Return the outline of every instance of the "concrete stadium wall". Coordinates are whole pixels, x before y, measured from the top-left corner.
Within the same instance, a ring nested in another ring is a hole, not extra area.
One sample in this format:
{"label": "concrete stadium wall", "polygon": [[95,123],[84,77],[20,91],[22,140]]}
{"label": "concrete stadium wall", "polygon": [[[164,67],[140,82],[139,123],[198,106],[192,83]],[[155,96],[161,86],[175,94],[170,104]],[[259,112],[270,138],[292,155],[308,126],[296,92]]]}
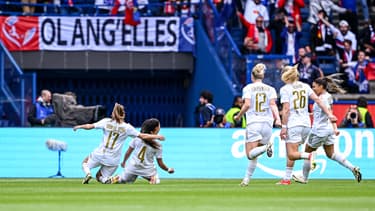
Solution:
{"label": "concrete stadium wall", "polygon": [[[70,128],[0,128],[0,177],[18,178],[25,177],[45,178],[57,174],[58,164],[58,153],[47,149],[45,143],[47,139],[54,139],[66,142],[68,146],[67,152],[62,152],[62,160],[61,173],[67,178],[79,178],[84,176],[81,167],[81,161],[94,149],[100,144],[102,137],[102,130],[80,130],[75,132]],[[159,173],[162,178],[243,178],[248,161],[245,156],[243,144],[246,130],[239,129],[162,128],[160,132],[167,138],[163,145],[163,159],[168,167],[174,167],[176,172],[170,175],[159,169]],[[341,129],[341,134],[337,137],[336,151],[342,153],[355,165],[360,166],[364,179],[375,179],[374,144],[375,129]],[[279,130],[275,129],[272,138],[274,145],[274,155],[269,159],[265,154],[258,159],[258,166],[253,177],[278,179],[284,175],[286,159],[285,144],[279,138]],[[345,168],[327,158],[322,149],[319,149],[317,159],[318,167],[311,174],[311,179],[353,179],[352,173]],[[301,171],[303,162],[297,160],[294,170],[297,172]],[[127,149],[130,137],[123,147],[123,154]],[[118,173],[122,171],[121,166],[116,172]]]}

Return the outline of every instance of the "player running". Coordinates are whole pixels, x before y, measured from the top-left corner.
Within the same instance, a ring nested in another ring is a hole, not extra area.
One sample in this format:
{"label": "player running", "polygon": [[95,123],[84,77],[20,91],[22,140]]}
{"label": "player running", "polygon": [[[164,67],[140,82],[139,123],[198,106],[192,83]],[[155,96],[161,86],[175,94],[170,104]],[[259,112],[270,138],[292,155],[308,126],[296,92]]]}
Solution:
{"label": "player running", "polygon": [[112,118],[105,118],[93,124],[88,124],[78,125],[73,128],[74,132],[78,129],[84,129],[89,130],[94,128],[99,129],[103,129],[103,134],[102,143],[87,157],[83,161],[82,166],[83,170],[86,175],[82,183],[83,184],[88,184],[92,177],[90,169],[95,168],[100,166],[100,168],[96,175],[97,182],[105,183],[108,179],[116,170],[120,161],[122,148],[125,141],[128,136],[134,137],[138,137],[144,140],[154,143],[154,139],[164,140],[164,136],[156,134],[139,133],[132,125],[124,122],[125,115],[125,111],[123,106],[117,103],[116,103],[112,112]]}
{"label": "player running", "polygon": [[[156,157],[159,167],[171,174],[175,172],[173,168],[168,168],[164,163],[162,159],[162,146],[157,142],[146,142],[140,138],[137,137],[132,140],[121,164],[121,166],[125,168],[122,174],[113,177],[106,183],[134,183],[138,176],[142,177],[149,181],[150,184],[159,184],[160,180],[158,176],[156,168],[154,164],[154,160]],[[141,132],[151,134],[158,134],[160,127],[160,121],[154,118],[152,118],[145,121],[142,125]],[[126,164],[132,152],[133,154],[128,164]]]}
{"label": "player running", "polygon": [[[310,136],[305,147],[305,152],[310,153],[316,151],[322,144],[327,157],[337,162],[351,171],[355,177],[356,181],[359,182],[363,179],[362,178],[359,167],[355,167],[342,155],[334,151],[334,145],[335,139],[334,135],[339,135],[339,132],[337,128],[336,122],[331,122],[328,117],[316,103],[314,103],[313,108],[313,124]],[[338,92],[343,93],[344,91],[330,78],[320,78],[316,79],[313,83],[313,88],[314,92],[318,95],[323,104],[330,110],[332,109],[333,99],[331,95],[327,90],[331,92]],[[305,184],[308,182],[308,178],[311,167],[311,160],[305,160],[303,166],[303,175],[293,175],[293,179],[297,182]]]}
{"label": "player running", "polygon": [[243,95],[244,103],[239,113],[233,118],[238,122],[246,111],[246,123],[247,121],[246,132],[245,151],[249,160],[249,164],[245,176],[240,184],[242,186],[247,186],[254,171],[257,165],[257,157],[267,151],[268,158],[272,156],[272,142],[269,141],[272,134],[272,128],[274,121],[276,118],[275,125],[281,125],[280,117],[276,103],[277,95],[275,89],[272,87],[263,83],[264,75],[266,70],[266,66],[259,62],[252,70],[251,78],[253,83],[249,84],[243,88]]}
{"label": "player running", "polygon": [[312,90],[309,85],[299,81],[299,74],[296,66],[287,66],[283,68],[281,79],[285,84],[280,90],[280,101],[282,105],[282,127],[280,133],[281,140],[285,140],[287,155],[287,162],[285,175],[283,179],[275,184],[284,185],[290,185],[290,181],[295,160],[303,159],[308,160],[312,159],[312,153],[298,151],[299,146],[305,142],[310,132],[311,126],[308,108],[308,98],[312,99],[327,115],[331,121],[337,121],[336,117],[332,115],[331,111],[328,109]]}

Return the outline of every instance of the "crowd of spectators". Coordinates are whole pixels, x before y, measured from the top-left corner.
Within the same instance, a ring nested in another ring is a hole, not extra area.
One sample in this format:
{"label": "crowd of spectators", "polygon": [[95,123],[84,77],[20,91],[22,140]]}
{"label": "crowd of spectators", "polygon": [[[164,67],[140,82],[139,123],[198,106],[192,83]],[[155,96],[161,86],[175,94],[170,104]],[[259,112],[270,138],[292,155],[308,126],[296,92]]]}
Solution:
{"label": "crowd of spectators", "polygon": [[[299,63],[299,70],[304,71],[309,68],[304,63],[304,59],[298,56],[300,48],[309,49],[307,57],[311,59],[312,69],[318,68],[320,72],[324,74],[333,72],[322,68],[321,64],[332,63],[332,60],[319,59],[328,57],[335,58],[335,64],[331,65],[335,72],[342,73],[342,79],[347,82],[342,85],[350,93],[369,93],[368,74],[375,71],[369,63],[375,58],[375,40],[374,23],[371,19],[369,10],[372,10],[374,2],[363,0],[359,2],[347,0],[342,0],[338,2],[330,0],[278,0],[274,1],[260,0],[214,0],[213,3],[217,8],[220,20],[214,25],[222,24],[227,25],[229,29],[237,24],[238,27],[242,27],[244,32],[243,43],[240,47],[243,54],[274,54],[291,56],[293,63]],[[6,1],[0,0],[1,11],[21,11],[26,15],[37,13],[58,14],[65,15],[69,14],[92,15],[124,15],[125,5],[135,0],[24,0],[12,1],[12,4],[5,3]],[[137,0],[137,8],[142,16],[155,15],[191,15],[198,11],[198,1],[194,0]],[[334,16],[332,12],[337,12],[340,16]],[[305,72],[301,72],[301,76],[306,77]],[[363,6],[357,9],[357,4]],[[203,6],[202,11],[207,9]],[[302,8],[306,12],[301,12]]]}
{"label": "crowd of spectators", "polygon": [[[236,18],[238,22],[238,26],[242,26],[244,31],[243,45],[241,49],[244,54],[277,54],[291,56],[294,64],[298,65],[301,81],[311,84],[313,80],[324,75],[325,71],[320,67],[320,63],[325,63],[323,57],[336,57],[338,65],[338,72],[342,73],[343,85],[349,93],[369,93],[370,89],[367,75],[374,70],[370,68],[369,64],[375,56],[375,22],[371,21],[370,11],[375,2],[363,0],[359,1],[362,7],[359,11],[356,1],[342,0],[337,3],[331,0],[277,0],[273,1],[261,0],[232,0],[236,12],[226,14],[226,19],[222,24],[232,24]],[[23,15],[37,15],[41,14],[60,15],[78,15],[97,16],[122,15],[129,0],[22,0],[8,1],[0,0],[0,12],[5,15],[15,13]],[[208,92],[202,92],[199,104],[196,111],[197,126],[204,127],[243,127],[243,122],[234,122],[231,113],[241,107],[235,101],[242,101],[237,96],[234,100],[233,107],[227,112],[221,108],[216,108],[212,103],[212,94]],[[181,16],[196,13],[199,1],[193,0],[137,0],[137,9],[144,16],[158,15],[173,16]],[[36,115],[31,112],[29,116],[29,124],[41,126],[57,124],[48,118]],[[214,0],[213,2],[221,13],[224,13],[224,5],[232,4],[230,0]],[[345,119],[347,124],[357,109],[353,107]],[[43,94],[36,104],[41,106],[50,105],[42,100]],[[300,11],[304,8],[308,8],[308,14],[304,16]],[[339,13],[338,19],[333,17],[333,12]],[[303,28],[309,32],[303,34]],[[39,109],[33,109],[34,113]]]}
{"label": "crowd of spectators", "polygon": [[[133,0],[62,0],[11,0],[13,1],[0,0],[0,14],[43,15],[64,15],[87,16],[97,16],[120,15],[124,15],[125,7],[131,2],[133,5]],[[180,16],[191,14],[195,12],[196,8],[195,4],[199,4],[199,1],[191,0],[192,1],[184,0],[137,0],[136,2],[138,11],[140,12],[142,16],[159,16],[163,15],[167,16],[176,15],[182,15]],[[117,11],[114,13],[114,9]]]}
{"label": "crowd of spectators", "polygon": [[[268,1],[254,0],[246,0],[243,9],[244,13],[236,12],[239,18],[245,31],[242,52],[246,54],[250,53],[265,54],[277,54],[288,55],[292,57],[294,63],[298,64],[302,81],[309,82],[318,76],[331,73],[323,68],[325,64],[332,63],[332,57],[336,62],[335,71],[341,73],[344,84],[342,84],[348,93],[369,93],[368,73],[375,71],[368,63],[374,62],[375,54],[375,42],[374,23],[371,19],[369,10],[372,10],[373,2],[362,0],[358,3],[362,8],[357,8],[357,2],[355,1],[344,0],[337,2],[330,0],[309,0],[307,5],[304,0],[279,0],[272,4]],[[309,50],[306,56],[301,57],[299,54],[301,48]],[[308,8],[308,14],[301,14],[301,8]],[[333,12],[340,13],[336,17]],[[304,27],[305,33],[301,33]],[[360,15],[358,11],[362,12]]]}

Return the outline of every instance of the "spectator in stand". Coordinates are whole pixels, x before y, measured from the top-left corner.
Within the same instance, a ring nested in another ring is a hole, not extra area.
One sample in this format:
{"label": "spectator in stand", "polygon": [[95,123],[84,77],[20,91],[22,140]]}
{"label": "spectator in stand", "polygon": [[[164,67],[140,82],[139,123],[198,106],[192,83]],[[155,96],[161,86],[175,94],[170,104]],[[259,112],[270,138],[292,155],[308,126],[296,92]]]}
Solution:
{"label": "spectator in stand", "polygon": [[343,81],[345,81],[344,87],[349,93],[353,93],[357,92],[357,87],[355,84],[355,80],[354,73],[350,64],[354,62],[354,58],[356,58],[356,52],[352,50],[351,45],[352,45],[351,40],[345,40],[344,43],[344,48],[340,53],[340,57],[339,61],[340,67],[340,72],[344,74],[342,77]]}
{"label": "spectator in stand", "polygon": [[215,111],[215,116],[214,114],[213,123],[214,121],[213,127],[220,128],[229,128],[231,127],[231,123],[230,123],[226,120],[225,111],[225,110],[221,108],[217,108]]}
{"label": "spectator in stand", "polygon": [[251,24],[255,24],[256,22],[257,17],[262,16],[263,18],[264,24],[267,26],[269,22],[269,14],[267,9],[261,2],[261,0],[246,0],[244,16],[246,21],[250,23]]}
{"label": "spectator in stand", "polygon": [[357,100],[357,107],[362,120],[366,128],[374,128],[374,126],[371,114],[370,113],[367,108],[368,102],[367,103],[367,98],[363,96],[360,96]]}
{"label": "spectator in stand", "polygon": [[[299,48],[298,49],[298,54],[296,56],[296,63],[295,61],[294,65],[297,65],[297,69],[304,67],[303,66],[302,61],[306,53],[307,53],[305,47],[301,47]],[[300,67],[301,65],[302,67]]]}
{"label": "spectator in stand", "polygon": [[293,60],[292,62],[295,63],[297,59],[297,52],[299,48],[299,41],[302,36],[301,30],[301,26],[299,22],[294,22],[294,20],[285,16],[285,26],[281,34],[282,44],[283,42],[283,47],[282,54],[285,55],[292,56]]}
{"label": "spectator in stand", "polygon": [[354,74],[355,80],[355,82],[358,87],[358,92],[361,93],[369,93],[369,84],[367,79],[368,71],[368,64],[370,60],[371,59],[367,56],[366,56],[364,51],[358,51],[358,57],[357,62],[352,63],[350,64],[352,68]]}
{"label": "spectator in stand", "polygon": [[213,95],[210,91],[204,90],[200,93],[199,104],[196,108],[196,117],[198,121],[199,125],[197,126],[206,128],[208,127],[212,127],[213,125],[213,118],[215,113],[216,107],[212,104],[213,100]]}
{"label": "spectator in stand", "polygon": [[44,0],[40,2],[44,4],[42,10],[39,12],[44,12],[42,13],[50,15],[53,14],[57,14],[59,13],[60,5],[61,4],[60,0]]}
{"label": "spectator in stand", "polygon": [[41,94],[38,98],[36,103],[33,106],[28,114],[28,120],[32,127],[33,126],[55,126],[57,118],[54,112],[54,110],[53,106],[51,102],[52,96],[50,91],[48,90],[43,90],[42,89]]}
{"label": "spectator in stand", "polygon": [[245,116],[242,117],[240,121],[235,121],[234,118],[239,112],[243,104],[243,101],[242,96],[238,95],[236,95],[233,100],[232,107],[227,111],[225,116],[227,121],[228,122],[230,123],[230,127],[235,128],[233,127],[240,128],[245,128],[246,126],[246,121]]}
{"label": "spectator in stand", "polygon": [[319,13],[319,17],[323,17],[312,27],[311,34],[311,42],[310,40],[312,50],[313,52],[313,56],[331,56],[335,55],[335,41],[334,39],[332,30],[322,21],[326,18],[326,13],[322,9]]}
{"label": "spectator in stand", "polygon": [[[96,15],[100,16],[104,15],[105,16],[109,15],[111,10],[115,3],[115,0],[95,0]],[[121,2],[122,5],[124,5],[124,2]],[[125,8],[122,8],[122,12],[124,9]]]}
{"label": "spectator in stand", "polygon": [[256,53],[260,54],[265,53],[267,54],[271,52],[272,48],[272,37],[270,31],[264,25],[264,20],[262,16],[258,16],[256,19],[256,24],[252,24],[246,21],[246,20],[242,14],[238,12],[237,14],[239,17],[242,23],[246,28],[247,26],[247,34],[244,40],[245,54],[248,53]]}
{"label": "spectator in stand", "polygon": [[81,2],[78,2],[78,0],[61,0],[61,4],[60,11],[61,15],[81,15],[82,13],[82,8],[78,6]]}
{"label": "spectator in stand", "polygon": [[282,32],[284,28],[285,24],[285,19],[286,13],[285,9],[281,8],[280,8],[276,10],[274,18],[270,20],[270,22],[268,28],[272,31],[273,39],[274,53],[276,54],[280,54],[282,53],[283,45],[282,39],[279,39],[278,37]]}
{"label": "spectator in stand", "polygon": [[286,10],[287,14],[291,16],[296,24],[302,25],[302,22],[300,10],[301,8],[305,7],[305,5],[304,0],[278,0],[277,2],[278,8],[283,8]]}
{"label": "spectator in stand", "polygon": [[351,48],[355,51],[357,50],[357,42],[356,35],[352,32],[349,29],[349,25],[347,21],[343,20],[342,19],[339,23],[339,29],[338,29],[332,24],[327,20],[325,19],[323,15],[322,16],[320,13],[319,18],[333,33],[336,41],[336,46],[341,49],[343,49],[344,48],[343,43],[345,39],[350,40],[351,40],[352,44]]}
{"label": "spectator in stand", "polygon": [[319,67],[315,66],[311,61],[312,54],[310,53],[306,53],[302,58],[302,65],[300,65],[298,66],[299,78],[300,81],[308,84],[311,86],[315,79],[319,78],[324,76],[324,75],[322,71]]}
{"label": "spectator in stand", "polygon": [[35,11],[35,6],[31,4],[36,4],[37,2],[37,0],[21,0],[22,5],[23,15],[32,15]]}
{"label": "spectator in stand", "polygon": [[[297,69],[298,69],[300,65],[304,65],[302,63],[302,61],[306,53],[311,53],[309,54],[313,55],[313,53],[310,46],[308,44],[307,46],[301,47],[298,49],[298,54],[296,56],[296,62],[293,64],[298,66]],[[311,59],[311,63],[315,65],[315,66],[319,66],[318,62],[316,61],[316,57],[312,56]]]}
{"label": "spectator in stand", "polygon": [[365,22],[365,24],[363,28],[359,33],[358,39],[359,43],[359,49],[360,49],[366,52],[366,54],[370,56],[371,57],[375,57],[375,34],[373,22],[369,21],[367,22]]}
{"label": "spectator in stand", "polygon": [[343,13],[348,12],[346,9],[339,6],[334,3],[330,0],[310,0],[309,9],[309,13],[308,22],[315,25],[316,24],[320,21],[319,20],[318,14],[323,10],[328,17],[331,17],[331,11],[333,10],[339,13]]}
{"label": "spectator in stand", "polygon": [[340,58],[339,62],[341,67],[344,69],[346,69],[349,65],[349,63],[353,61],[356,56],[356,51],[353,50],[351,46],[352,46],[352,44],[351,40],[345,39],[343,45],[344,43],[344,47],[340,54]]}
{"label": "spectator in stand", "polygon": [[340,0],[340,5],[348,11],[345,13],[340,13],[339,15],[339,19],[342,20],[346,20],[348,23],[353,33],[357,35],[358,33],[358,18],[359,18],[357,14],[357,1],[349,0]]}
{"label": "spectator in stand", "polygon": [[339,127],[344,128],[364,128],[365,126],[363,122],[362,123],[362,118],[358,109],[356,105],[351,105],[347,111],[344,118],[341,123]]}
{"label": "spectator in stand", "polygon": [[355,33],[354,33],[348,29],[350,29],[348,22],[344,20],[341,20],[339,23],[339,30],[336,28],[331,24],[330,26],[332,30],[335,34],[336,38],[336,44],[338,48],[343,48],[343,43],[345,39],[350,40],[351,40],[352,44],[351,46],[352,50],[356,51],[357,49],[357,41]]}
{"label": "spectator in stand", "polygon": [[303,48],[305,48],[306,53],[311,53],[313,55],[311,59],[312,63],[317,66],[319,66],[319,64],[317,60],[317,58],[318,57],[314,56],[312,49],[310,45],[307,45]]}

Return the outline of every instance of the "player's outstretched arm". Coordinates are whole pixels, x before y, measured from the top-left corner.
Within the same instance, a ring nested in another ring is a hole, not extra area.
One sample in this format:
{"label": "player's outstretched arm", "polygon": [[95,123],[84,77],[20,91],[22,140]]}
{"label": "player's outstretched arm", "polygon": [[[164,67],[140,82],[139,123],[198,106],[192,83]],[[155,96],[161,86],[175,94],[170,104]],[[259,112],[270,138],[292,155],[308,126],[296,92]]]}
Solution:
{"label": "player's outstretched arm", "polygon": [[124,156],[124,158],[121,164],[121,167],[124,168],[126,163],[129,158],[131,154],[134,150],[134,148],[130,147],[129,147]]}
{"label": "player's outstretched arm", "polygon": [[157,161],[160,168],[166,171],[171,174],[174,173],[174,168],[168,168],[164,163],[162,159],[163,158],[158,158]]}
{"label": "player's outstretched arm", "polygon": [[78,125],[73,128],[74,132],[75,131],[78,129],[84,129],[89,130],[94,128],[95,127],[94,124],[84,124],[82,125]]}
{"label": "player's outstretched arm", "polygon": [[137,136],[143,140],[147,140],[152,141],[150,140],[158,139],[162,141],[166,139],[165,138],[163,135],[153,134],[141,133]]}
{"label": "player's outstretched arm", "polygon": [[275,125],[279,127],[281,127],[281,121],[280,116],[277,105],[276,104],[275,99],[271,99],[270,102],[271,110],[275,119]]}

